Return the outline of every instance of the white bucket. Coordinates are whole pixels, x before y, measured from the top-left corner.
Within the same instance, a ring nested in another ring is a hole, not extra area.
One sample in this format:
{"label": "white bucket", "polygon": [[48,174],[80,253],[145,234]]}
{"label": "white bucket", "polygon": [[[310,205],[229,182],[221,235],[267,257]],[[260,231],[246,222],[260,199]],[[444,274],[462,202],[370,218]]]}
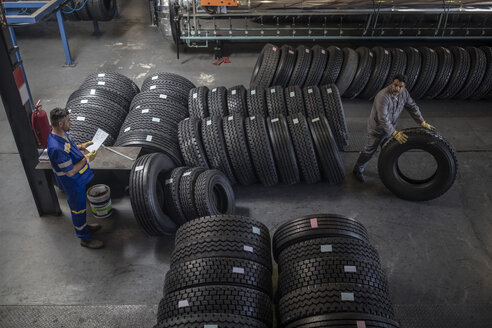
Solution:
{"label": "white bucket", "polygon": [[98,184],[89,188],[87,192],[87,197],[89,200],[91,209],[94,217],[99,218],[105,218],[109,217],[112,213],[112,203],[110,197],[110,190],[109,186],[102,184]]}

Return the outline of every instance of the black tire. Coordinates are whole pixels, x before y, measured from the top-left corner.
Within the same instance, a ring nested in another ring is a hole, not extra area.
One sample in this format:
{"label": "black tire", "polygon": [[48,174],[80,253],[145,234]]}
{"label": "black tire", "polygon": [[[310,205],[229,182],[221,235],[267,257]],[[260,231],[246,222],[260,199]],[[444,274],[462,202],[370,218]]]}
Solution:
{"label": "black tire", "polygon": [[163,184],[165,177],[175,166],[174,162],[170,158],[163,154],[156,153],[142,156],[137,159],[134,164],[130,173],[129,188],[131,205],[135,218],[142,228],[151,236],[155,236],[174,233],[177,227],[171,218],[165,214],[164,208],[165,208],[164,188]]}
{"label": "black tire", "polygon": [[303,96],[302,90],[298,85],[292,86],[287,87],[284,91],[285,101],[287,109],[288,114],[290,115],[298,113],[305,115],[304,101]]}
{"label": "black tire", "polygon": [[[360,97],[365,98],[371,98],[375,96],[383,87],[386,80],[388,76],[391,65],[391,54],[388,50],[381,47],[374,47],[371,51],[374,55],[374,62],[371,75],[367,84],[364,89],[360,94]],[[344,94],[340,92],[342,95]]]}
{"label": "black tire", "polygon": [[63,15],[63,17],[70,21],[80,21],[80,19],[78,15],[77,16],[77,11],[75,11],[77,2],[76,0],[67,0],[63,6],[61,11]]}
{"label": "black tire", "polygon": [[320,87],[320,90],[325,110],[325,114],[328,119],[331,130],[335,138],[335,140],[339,150],[344,150],[349,144],[349,139],[348,130],[345,118],[344,110],[340,95],[340,94],[335,84]]}
{"label": "black tire", "polygon": [[343,48],[344,56],[344,60],[337,79],[336,84],[340,92],[340,95],[343,95],[352,82],[354,78],[358,65],[359,60],[359,56],[357,52],[350,48]]}
{"label": "black tire", "polygon": [[233,173],[229,158],[227,154],[225,142],[222,125],[222,117],[215,116],[202,120],[202,139],[210,168],[217,169],[225,174],[233,185],[236,183],[236,179]]}
{"label": "black tire", "polygon": [[210,116],[218,116],[222,117],[228,115],[227,104],[227,89],[224,87],[217,87],[210,90],[208,96],[208,104],[209,112]]}
{"label": "black tire", "polygon": [[438,67],[438,56],[436,52],[432,49],[427,47],[420,47],[419,50],[421,54],[422,58],[422,62],[421,69],[420,73],[415,85],[412,90],[411,95],[412,99],[418,99],[422,98],[433,83],[437,73]]}
{"label": "black tire", "polygon": [[384,273],[380,266],[375,266],[373,262],[369,262],[357,259],[349,259],[333,257],[315,258],[302,260],[298,262],[289,262],[282,263],[283,271],[279,274],[278,283],[278,297],[282,297],[298,289],[305,288],[315,288],[319,285],[330,283],[337,283],[363,285],[369,286],[380,290],[385,293],[388,293],[388,288]]}
{"label": "black tire", "polygon": [[465,83],[470,70],[471,62],[470,54],[464,48],[458,47],[451,47],[450,49],[453,54],[454,60],[454,67],[450,79],[448,83],[442,92],[435,99],[447,99],[452,98],[460,91],[462,87]]}
{"label": "black tire", "polygon": [[153,328],[203,328],[208,326],[206,325],[216,326],[222,328],[268,328],[268,326],[261,322],[245,316],[220,313],[202,313],[198,314],[193,314],[185,316],[180,316],[163,320]]}
{"label": "black tire", "polygon": [[455,97],[457,99],[467,99],[472,96],[475,91],[481,84],[484,78],[487,66],[487,59],[485,54],[480,48],[472,47],[467,47],[466,49],[470,55],[471,63],[469,73],[466,81],[461,90]]}
{"label": "black tire", "polygon": [[244,86],[240,85],[228,89],[227,97],[227,101],[228,113],[231,115],[237,114],[246,117],[247,115],[247,107],[246,94],[247,92]]}
{"label": "black tire", "polygon": [[267,106],[265,94],[265,88],[256,86],[250,89],[247,93],[247,97],[246,98],[247,102],[248,116],[267,116]]}
{"label": "black tire", "polygon": [[201,86],[190,90],[189,95],[188,108],[190,117],[194,117],[203,118],[209,117],[208,104],[207,99],[208,101],[208,95],[209,89],[205,86]]}
{"label": "black tire", "polygon": [[288,85],[291,86],[303,86],[309,72],[310,67],[312,59],[312,52],[310,48],[303,46],[305,45],[301,45],[296,48],[296,63],[290,79]]}
{"label": "black tire", "polygon": [[245,185],[249,185],[254,183],[257,181],[248,148],[244,125],[244,118],[239,115],[232,115],[223,118],[223,130],[227,151],[234,174],[240,184]]}
{"label": "black tire", "polygon": [[130,113],[134,110],[144,109],[149,107],[157,107],[161,109],[161,111],[166,112],[173,116],[180,117],[181,120],[189,116],[188,107],[188,100],[184,101],[184,96],[176,96],[176,93],[163,93],[159,91],[147,91],[138,93],[133,99],[130,105]]}
{"label": "black tire", "polygon": [[179,185],[179,195],[180,203],[182,207],[184,216],[188,222],[199,217],[195,201],[195,184],[197,179],[199,175],[206,171],[202,168],[189,168],[182,174]]}
{"label": "black tire", "polygon": [[89,7],[90,12],[93,20],[100,21],[109,21],[113,19],[115,13],[116,5],[116,0],[88,0],[87,4]]}
{"label": "black tire", "polygon": [[187,112],[181,111],[181,106],[175,103],[169,102],[165,102],[162,104],[153,104],[139,105],[128,113],[120,131],[120,136],[124,130],[129,127],[134,128],[136,123],[142,123],[141,129],[149,128],[154,125],[157,125],[157,130],[162,123],[170,127],[174,130],[177,130],[180,122],[188,116]]}
{"label": "black tire", "polygon": [[230,183],[226,176],[221,172],[217,170],[208,170],[199,175],[199,176],[195,183],[194,194],[196,209],[198,213],[198,217],[201,217],[215,215],[233,215],[235,208],[235,199],[234,192]]}
{"label": "black tire", "polygon": [[444,47],[438,47],[434,49],[436,51],[438,58],[438,69],[433,83],[427,91],[425,96],[429,98],[433,98],[440,94],[449,81],[454,65],[453,55],[451,51]]}
{"label": "black tire", "polygon": [[164,188],[165,202],[165,211],[171,218],[178,227],[186,222],[186,220],[180,200],[179,193],[180,180],[184,172],[190,168],[187,167],[179,167],[174,169],[166,176]]}
{"label": "black tire", "polygon": [[[101,80],[107,80],[109,79],[119,81],[120,83],[125,84],[131,88],[132,88],[135,94],[139,93],[140,91],[138,87],[131,79],[124,75],[116,72],[106,71],[100,71],[102,72],[97,72],[89,74],[85,81],[94,79]],[[106,4],[109,2],[113,2],[114,4],[114,0],[106,0],[100,2],[106,2]],[[114,15],[114,8],[111,14]]]}
{"label": "black tire", "polygon": [[185,164],[191,167],[202,167],[208,169],[209,165],[206,158],[206,155],[202,140],[201,131],[201,126],[202,120],[195,117],[191,117],[180,122],[178,126],[178,138],[181,151]]}
{"label": "black tire", "polygon": [[312,59],[311,66],[306,79],[303,85],[309,86],[313,86],[318,85],[322,77],[325,70],[328,59],[328,53],[325,49],[318,45],[315,45],[312,49]]}
{"label": "black tire", "polygon": [[293,219],[285,223],[278,227],[273,236],[273,251],[274,259],[278,262],[279,255],[288,247],[294,244],[312,239],[332,237],[354,238],[369,243],[367,230],[361,223],[354,219],[334,214],[315,214]]}
{"label": "black tire", "polygon": [[80,87],[80,89],[102,89],[114,92],[125,99],[130,104],[132,100],[137,93],[132,86],[123,81],[119,79],[115,79],[111,77],[93,77],[85,80]]}
{"label": "black tire", "polygon": [[287,110],[285,102],[284,93],[284,89],[280,86],[275,86],[266,90],[267,111],[269,116],[282,115],[287,115]]}
{"label": "black tire", "polygon": [[[178,104],[183,108],[179,111],[184,111],[188,116],[188,106],[189,94],[183,92],[183,90],[175,86],[166,84],[157,84],[150,87],[156,87],[151,90],[142,90],[142,92],[136,95],[131,103],[130,110],[141,108],[143,106],[152,103],[160,104],[165,101],[171,101]],[[156,99],[159,98],[160,100]]]}
{"label": "black tire", "polygon": [[[423,128],[410,128],[401,130],[408,136],[408,141],[403,144],[399,144],[394,138],[390,138],[383,146],[378,160],[378,167],[379,175],[384,185],[391,191],[399,197],[407,200],[418,201],[430,200],[438,197],[445,193],[453,184],[455,180],[457,172],[458,164],[456,152],[448,140],[441,135]],[[423,180],[416,180],[406,177],[399,168],[398,163],[398,159],[403,153],[413,149],[422,150],[431,154],[437,162],[438,168],[432,176]]]}
{"label": "black tire", "polygon": [[374,61],[374,55],[369,48],[365,47],[360,47],[355,50],[359,56],[359,60],[358,67],[352,82],[343,95],[344,97],[353,99],[357,97],[364,89],[368,83],[370,78],[373,67]]}
{"label": "black tire", "polygon": [[311,86],[303,88],[303,95],[306,114],[306,117],[315,117],[319,115],[324,115],[325,111],[320,91],[317,86]]}
{"label": "black tire", "polygon": [[151,86],[155,85],[157,87],[153,89],[159,89],[162,85],[166,85],[173,86],[187,97],[189,93],[189,90],[195,88],[195,85],[189,80],[180,75],[173,73],[163,72],[151,74],[144,80],[140,91],[152,91]]}
{"label": "black tire", "polygon": [[158,322],[167,319],[178,316],[202,313],[222,313],[246,316],[263,322],[270,326],[272,322],[272,305],[269,296],[265,293],[248,288],[231,286],[212,285],[208,286],[190,288],[166,294],[160,302],[158,310]]}
{"label": "black tire", "polygon": [[261,183],[265,186],[271,186],[278,183],[278,176],[273,153],[264,117],[259,116],[252,116],[245,119],[245,129],[252,161],[255,169],[256,175]]}
{"label": "black tire", "polygon": [[72,102],[67,105],[66,108],[70,114],[83,113],[88,110],[95,111],[98,113],[100,112],[110,117],[113,122],[121,127],[127,116],[127,111],[119,106],[112,106],[103,100],[102,102],[100,98],[86,98],[86,102],[82,103],[78,102]]}
{"label": "black tire", "polygon": [[123,123],[124,118],[120,117],[117,117],[111,113],[96,107],[91,106],[87,106],[82,108],[82,107],[71,109],[70,115],[71,125],[72,129],[82,122],[91,126],[93,126],[96,132],[99,128],[108,133],[113,139],[117,138],[119,134],[120,128]]}
{"label": "black tire", "polygon": [[386,80],[383,86],[387,86],[393,83],[394,77],[398,74],[404,74],[407,66],[407,56],[404,50],[400,48],[390,48],[391,58],[391,64],[389,72]]}
{"label": "black tire", "polygon": [[[76,144],[82,143],[93,139],[97,131],[97,127],[92,124],[87,123],[83,122],[80,122],[76,125],[72,126],[70,131],[70,135]],[[104,146],[112,146],[115,144],[115,140],[110,134],[103,143]]]}
{"label": "black tire", "polygon": [[338,257],[348,259],[355,259],[372,262],[375,267],[381,267],[378,252],[372,245],[365,241],[354,238],[340,237],[323,237],[303,241],[292,244],[281,251],[278,257],[278,272],[281,273],[284,267],[284,264],[295,263],[309,259],[313,259]]}
{"label": "black tire", "polygon": [[399,328],[400,326],[398,322],[392,320],[377,316],[355,313],[342,313],[338,314],[329,314],[309,317],[293,322],[284,328],[311,328],[332,327],[336,328],[343,327],[357,327],[357,325],[361,326],[361,322],[363,322],[366,328]]}
{"label": "black tire", "polygon": [[120,95],[110,90],[105,89],[93,88],[87,88],[85,89],[79,89],[73,92],[70,96],[68,100],[66,105],[67,107],[71,106],[75,104],[87,104],[88,102],[97,101],[111,108],[118,107],[128,112],[130,106],[130,102]]}
{"label": "black tire", "polygon": [[479,48],[485,53],[487,62],[487,66],[486,66],[484,79],[483,79],[481,84],[477,88],[472,96],[474,98],[482,98],[486,97],[491,94],[492,90],[492,47],[484,46]]}
{"label": "black tire", "polygon": [[312,288],[305,288],[299,289],[281,298],[278,304],[279,315],[278,322],[283,326],[291,322],[308,317],[325,314],[344,313],[358,313],[374,315],[389,319],[394,321],[394,315],[391,302],[386,294],[378,289],[363,285],[349,284],[325,284],[317,286],[315,290]]}
{"label": "black tire", "polygon": [[405,72],[406,77],[407,75],[406,89],[411,92],[417,80],[420,73],[422,62],[422,57],[420,52],[416,48],[412,47],[405,47],[403,50],[405,51],[407,58],[407,66]]}
{"label": "black tire", "polygon": [[327,47],[327,50],[329,55],[326,67],[320,82],[319,85],[324,85],[329,84],[336,83],[342,67],[344,60],[344,53],[342,49],[338,47],[334,46]]}
{"label": "black tire", "polygon": [[261,86],[266,88],[270,86],[275,74],[280,56],[280,49],[276,46],[272,44],[266,44],[263,48],[258,58],[254,68],[250,83],[250,87],[257,86]]}
{"label": "black tire", "polygon": [[271,83],[274,86],[278,85],[284,88],[287,87],[288,83],[290,80],[296,61],[297,55],[295,49],[288,45],[283,45],[281,48],[281,54],[275,75]]}
{"label": "black tire", "polygon": [[287,117],[287,121],[298,164],[303,180],[309,183],[315,183],[321,181],[321,175],[316,157],[316,154],[309,128],[306,118],[301,114],[294,114]]}
{"label": "black tire", "polygon": [[268,295],[272,295],[272,276],[270,270],[257,262],[241,259],[221,257],[215,258],[203,258],[174,264],[166,274],[164,288],[164,294],[190,288],[211,285],[220,285],[235,286],[253,289],[263,292]]}
{"label": "black tire", "polygon": [[294,184],[300,182],[300,177],[299,170],[292,141],[288,130],[288,126],[285,118],[282,114],[275,117],[267,117],[267,123],[268,129],[273,151],[276,161],[276,165],[282,182],[286,184]]}
{"label": "black tire", "polygon": [[88,21],[92,21],[93,19],[86,1],[84,0],[76,0],[76,5],[78,9],[77,12],[77,16],[81,19],[79,20]]}

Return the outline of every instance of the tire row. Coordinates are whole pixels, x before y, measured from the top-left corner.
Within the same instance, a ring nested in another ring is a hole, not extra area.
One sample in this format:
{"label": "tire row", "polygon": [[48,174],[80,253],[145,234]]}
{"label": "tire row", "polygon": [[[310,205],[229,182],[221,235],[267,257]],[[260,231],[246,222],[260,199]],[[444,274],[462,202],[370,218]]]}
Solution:
{"label": "tire row", "polygon": [[175,248],[172,254],[171,266],[165,277],[163,296],[158,307],[156,328],[190,328],[217,327],[232,328],[245,327],[264,328],[271,327],[273,318],[272,305],[272,268],[270,238],[268,228],[258,221],[245,217],[224,215],[203,217],[186,223],[176,232]]}
{"label": "tire row", "polygon": [[372,98],[383,88],[391,84],[396,74],[405,74],[407,78],[406,87],[411,94],[412,98],[449,99],[487,98],[492,96],[492,47],[485,46],[479,47],[417,47],[392,48],[374,47],[370,49],[364,46],[354,49],[331,46],[326,49],[317,45],[310,49],[302,45],[295,49],[287,45],[279,47],[268,43],[263,49],[255,65],[249,87],[268,87],[278,85],[282,87],[336,84],[342,96],[348,98]]}
{"label": "tire row", "polygon": [[369,242],[366,228],[358,221],[343,216],[330,214],[315,214],[294,219],[279,227],[273,237],[273,250],[274,258],[278,264],[277,315],[278,327],[294,328],[323,327],[400,327],[395,320],[386,280],[376,249]]}
{"label": "tire row", "polygon": [[131,206],[137,222],[150,236],[167,235],[175,233],[178,227],[187,222],[201,216],[224,214],[233,214],[235,207],[235,200],[232,188],[227,178],[218,170],[207,170],[200,168],[176,167],[173,159],[162,153],[153,153],[139,157],[135,162],[130,173],[130,180],[129,187]]}
{"label": "tire row", "polygon": [[62,8],[62,13],[68,20],[73,21],[108,21],[113,19],[117,7],[116,0],[68,0]]}
{"label": "tire row", "polygon": [[116,146],[141,146],[146,153],[161,152],[172,158],[176,166],[184,165],[180,150],[178,138],[176,133],[179,122],[188,116],[188,93],[194,86],[190,81],[179,75],[171,73],[159,73],[149,76],[143,83],[141,90],[143,91],[133,97],[129,106],[129,113],[121,127],[115,143]]}
{"label": "tire row", "polygon": [[114,72],[98,72],[90,74],[76,91],[71,94],[67,102],[66,107],[70,114],[71,124],[70,135],[76,143],[80,143],[91,140],[99,128],[109,135],[103,144],[110,147],[114,144],[120,129],[128,113],[132,99],[140,91],[136,84],[124,75]]}

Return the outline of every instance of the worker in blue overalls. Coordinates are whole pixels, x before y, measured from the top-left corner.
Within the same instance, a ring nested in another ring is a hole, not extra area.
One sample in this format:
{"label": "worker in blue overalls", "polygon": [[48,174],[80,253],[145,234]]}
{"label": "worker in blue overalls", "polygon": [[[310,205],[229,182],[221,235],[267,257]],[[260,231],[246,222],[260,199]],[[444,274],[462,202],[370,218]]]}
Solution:
{"label": "worker in blue overalls", "polygon": [[66,193],[68,204],[71,210],[72,220],[76,234],[81,240],[80,245],[93,249],[97,249],[104,246],[103,242],[91,238],[91,233],[95,232],[102,228],[100,224],[87,224],[86,217],[86,184],[95,176],[89,167],[89,162],[95,159],[96,154],[96,150],[83,155],[81,151],[85,150],[93,142],[91,141],[76,145],[67,133],[70,128],[70,117],[67,109],[55,108],[50,113],[50,118],[52,129],[48,139],[48,155],[55,175],[56,181],[60,189]]}

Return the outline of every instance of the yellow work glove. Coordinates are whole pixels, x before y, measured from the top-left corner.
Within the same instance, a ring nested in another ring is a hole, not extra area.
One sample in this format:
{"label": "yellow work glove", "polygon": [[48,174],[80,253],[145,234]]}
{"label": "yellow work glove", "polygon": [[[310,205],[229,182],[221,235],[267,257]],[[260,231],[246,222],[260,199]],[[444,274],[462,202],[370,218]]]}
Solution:
{"label": "yellow work glove", "polygon": [[424,122],[421,123],[421,126],[429,130],[434,131],[437,129],[433,126],[429,124],[424,121]]}
{"label": "yellow work glove", "polygon": [[86,158],[88,162],[92,162],[95,158],[96,156],[96,151],[94,150],[85,155]]}
{"label": "yellow work glove", "polygon": [[86,150],[87,147],[93,144],[93,142],[91,141],[87,141],[87,142],[80,144],[80,150]]}
{"label": "yellow work glove", "polygon": [[397,141],[401,144],[405,143],[408,139],[408,136],[401,131],[394,131],[392,135]]}

